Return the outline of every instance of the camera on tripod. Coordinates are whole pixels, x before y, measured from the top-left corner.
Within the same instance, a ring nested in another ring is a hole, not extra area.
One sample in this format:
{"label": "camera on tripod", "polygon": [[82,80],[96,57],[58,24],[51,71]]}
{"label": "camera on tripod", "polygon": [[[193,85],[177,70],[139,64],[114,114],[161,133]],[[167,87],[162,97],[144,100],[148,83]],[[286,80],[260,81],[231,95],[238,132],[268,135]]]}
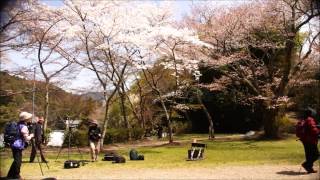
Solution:
{"label": "camera on tripod", "polygon": [[[68,169],[71,168],[79,168],[81,164],[82,166],[86,164],[89,161],[81,160],[71,160],[70,157],[71,146],[71,142],[75,142],[74,144],[77,148],[79,154],[80,154],[82,160],[82,154],[78,146],[78,145],[75,134],[74,133],[77,129],[77,128],[80,123],[80,121],[78,120],[70,120],[68,117],[65,123],[66,125],[66,132],[64,138],[63,143],[56,158],[56,161],[65,145],[66,146],[68,147],[68,158],[64,163],[64,168]],[[66,141],[67,139],[67,143]]]}

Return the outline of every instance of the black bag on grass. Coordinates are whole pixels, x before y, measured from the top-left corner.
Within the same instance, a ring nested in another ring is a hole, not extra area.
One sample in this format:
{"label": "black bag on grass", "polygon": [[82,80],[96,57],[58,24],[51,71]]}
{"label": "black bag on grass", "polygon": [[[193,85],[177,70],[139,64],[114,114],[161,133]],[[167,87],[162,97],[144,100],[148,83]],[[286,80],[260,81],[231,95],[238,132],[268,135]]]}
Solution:
{"label": "black bag on grass", "polygon": [[144,160],[144,156],[143,155],[139,155],[137,151],[135,149],[131,149],[129,153],[130,159],[131,160]]}
{"label": "black bag on grass", "polygon": [[115,156],[117,156],[117,154],[113,152],[107,152],[104,154],[104,158],[101,160],[106,161],[114,161]]}
{"label": "black bag on grass", "polygon": [[64,168],[66,169],[75,168],[79,168],[80,166],[80,161],[74,160],[68,160],[64,162]]}
{"label": "black bag on grass", "polygon": [[115,155],[114,158],[113,162],[111,163],[125,163],[126,161],[126,160],[123,156],[119,155]]}

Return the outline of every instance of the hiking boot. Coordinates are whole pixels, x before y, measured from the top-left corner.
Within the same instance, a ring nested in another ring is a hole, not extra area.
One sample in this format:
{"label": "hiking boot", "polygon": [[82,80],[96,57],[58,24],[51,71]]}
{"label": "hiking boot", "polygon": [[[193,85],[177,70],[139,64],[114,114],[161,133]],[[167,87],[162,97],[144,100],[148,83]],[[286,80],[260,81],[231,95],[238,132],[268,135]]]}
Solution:
{"label": "hiking boot", "polygon": [[306,170],[304,171],[308,171],[307,172],[311,169],[307,167],[306,163],[302,163],[301,166]]}
{"label": "hiking boot", "polygon": [[300,165],[308,172],[306,173],[315,173],[318,171],[315,171],[312,167],[308,167],[305,162],[304,164],[303,162],[303,164]]}
{"label": "hiking boot", "polygon": [[317,173],[317,171],[312,168],[307,172],[310,173]]}

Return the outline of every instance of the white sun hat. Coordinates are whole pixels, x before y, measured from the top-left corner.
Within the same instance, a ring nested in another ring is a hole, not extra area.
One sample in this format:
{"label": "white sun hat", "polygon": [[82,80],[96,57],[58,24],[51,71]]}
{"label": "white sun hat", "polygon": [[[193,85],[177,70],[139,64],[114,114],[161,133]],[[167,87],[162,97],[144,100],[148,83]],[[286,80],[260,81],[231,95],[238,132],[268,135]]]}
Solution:
{"label": "white sun hat", "polygon": [[21,112],[19,115],[19,119],[22,120],[27,120],[32,118],[32,114],[27,112]]}

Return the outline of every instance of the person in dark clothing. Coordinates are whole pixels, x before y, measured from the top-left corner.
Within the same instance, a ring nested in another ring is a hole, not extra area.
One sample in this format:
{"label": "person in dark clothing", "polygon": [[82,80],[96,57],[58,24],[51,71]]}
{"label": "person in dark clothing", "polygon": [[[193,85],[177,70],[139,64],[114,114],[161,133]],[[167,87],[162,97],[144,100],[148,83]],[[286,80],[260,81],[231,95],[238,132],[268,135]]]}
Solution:
{"label": "person in dark clothing", "polygon": [[304,121],[304,126],[303,126],[305,129],[304,136],[300,137],[300,141],[301,140],[304,147],[305,155],[305,162],[302,163],[302,167],[309,173],[316,173],[316,172],[313,168],[313,164],[319,157],[319,151],[317,146],[318,142],[318,135],[320,132],[318,128],[315,120],[312,116],[312,112],[309,108],[304,111],[304,118],[299,121]]}
{"label": "person in dark clothing", "polygon": [[19,179],[21,178],[20,174],[20,170],[22,161],[22,152],[25,147],[27,141],[30,141],[34,136],[34,134],[29,134],[29,132],[27,127],[27,123],[31,121],[32,116],[33,115],[27,112],[21,112],[19,115],[19,120],[18,125],[19,133],[20,137],[17,138],[11,146],[12,153],[13,155],[13,159],[14,159],[10,168],[7,175],[7,179]]}
{"label": "person in dark clothing", "polygon": [[97,120],[90,120],[89,123],[89,129],[88,134],[90,149],[92,162],[97,161],[98,155],[100,151],[100,146],[101,134],[101,130],[98,126],[98,124]]}
{"label": "person in dark clothing", "polygon": [[33,123],[33,128],[35,137],[34,138],[31,142],[32,148],[30,158],[30,163],[34,162],[35,157],[37,152],[37,150],[39,150],[42,162],[48,162],[45,158],[43,152],[42,144],[44,141],[44,137],[43,132],[42,125],[44,121],[44,119],[43,117],[39,117],[38,119],[37,117],[37,121],[34,125]]}

